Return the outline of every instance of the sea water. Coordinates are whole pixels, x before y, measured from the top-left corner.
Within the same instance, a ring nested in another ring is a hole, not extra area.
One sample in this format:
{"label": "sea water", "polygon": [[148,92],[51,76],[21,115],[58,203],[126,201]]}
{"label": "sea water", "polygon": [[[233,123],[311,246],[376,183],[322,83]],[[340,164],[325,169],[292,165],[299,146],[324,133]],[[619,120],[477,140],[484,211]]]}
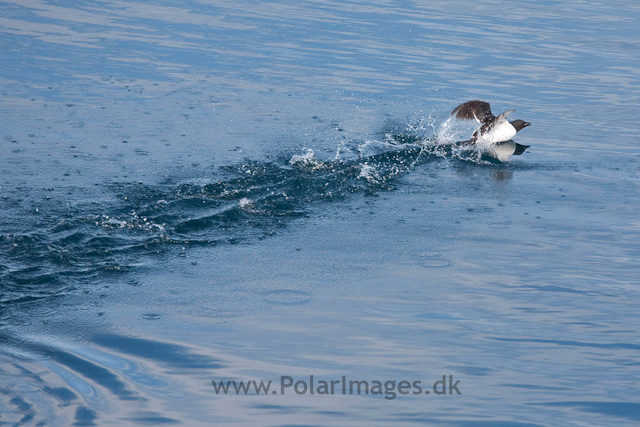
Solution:
{"label": "sea water", "polygon": [[[303,1],[84,1],[22,0],[0,2],[0,423],[8,425],[325,425],[566,426],[636,425],[640,420],[638,399],[640,231],[638,216],[640,113],[638,6],[635,2]],[[515,107],[513,117],[533,123],[515,137],[531,149],[502,163],[450,145],[469,138],[476,125],[448,120],[454,106],[474,98],[490,102],[495,114]],[[230,381],[272,382],[269,390],[236,390]],[[226,394],[218,386],[231,384]]]}

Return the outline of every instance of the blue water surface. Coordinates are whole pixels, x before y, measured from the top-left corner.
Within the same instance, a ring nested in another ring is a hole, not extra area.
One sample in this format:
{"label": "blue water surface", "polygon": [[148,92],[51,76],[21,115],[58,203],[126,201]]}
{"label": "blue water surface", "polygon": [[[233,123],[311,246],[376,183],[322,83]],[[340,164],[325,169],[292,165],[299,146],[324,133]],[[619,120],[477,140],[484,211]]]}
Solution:
{"label": "blue water surface", "polygon": [[[639,243],[640,4],[632,1],[331,1],[161,0],[157,1],[3,0],[0,9],[0,424],[51,426],[152,425],[255,425],[612,426],[640,424]],[[475,124],[448,121],[452,108],[473,98],[489,101],[495,114],[515,107],[514,117],[533,123],[515,138],[530,149],[504,164],[451,148],[450,143],[469,138]],[[273,381],[269,393],[216,392],[212,381]],[[382,393],[342,392],[341,381],[384,382]],[[303,391],[313,381],[339,382],[333,394]],[[444,377],[459,382],[456,389],[438,395],[431,385]],[[421,393],[400,394],[400,381],[421,382]],[[280,388],[290,378],[299,388]]]}

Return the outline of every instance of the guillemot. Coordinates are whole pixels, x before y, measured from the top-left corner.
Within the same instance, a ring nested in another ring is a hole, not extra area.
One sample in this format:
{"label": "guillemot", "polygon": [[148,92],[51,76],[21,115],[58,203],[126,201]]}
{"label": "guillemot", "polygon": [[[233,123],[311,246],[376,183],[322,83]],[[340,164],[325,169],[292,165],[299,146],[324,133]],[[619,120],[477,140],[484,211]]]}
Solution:
{"label": "guillemot", "polygon": [[504,112],[496,117],[492,112],[489,103],[478,100],[474,100],[462,104],[456,107],[451,114],[459,119],[474,120],[483,125],[474,132],[469,143],[481,146],[490,155],[503,161],[512,155],[521,155],[529,146],[519,144],[510,140],[521,130],[531,124],[520,119],[509,122],[506,118],[516,110],[511,109]]}

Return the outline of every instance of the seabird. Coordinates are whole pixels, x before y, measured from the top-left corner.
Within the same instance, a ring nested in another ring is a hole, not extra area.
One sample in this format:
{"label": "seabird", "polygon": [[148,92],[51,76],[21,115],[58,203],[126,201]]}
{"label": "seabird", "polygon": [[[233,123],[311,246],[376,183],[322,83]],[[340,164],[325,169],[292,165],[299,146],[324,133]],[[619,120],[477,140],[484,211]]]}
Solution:
{"label": "seabird", "polygon": [[[518,144],[510,140],[522,129],[530,125],[530,123],[519,119],[509,122],[506,118],[516,110],[511,109],[504,112],[496,117],[492,112],[489,103],[478,100],[474,100],[462,104],[458,106],[451,112],[457,119],[474,120],[483,125],[474,132],[469,142],[477,145],[483,143],[489,150],[489,154],[492,154],[500,160],[505,160],[511,155],[521,155],[529,146]],[[502,143],[510,142],[510,144],[502,144]]]}

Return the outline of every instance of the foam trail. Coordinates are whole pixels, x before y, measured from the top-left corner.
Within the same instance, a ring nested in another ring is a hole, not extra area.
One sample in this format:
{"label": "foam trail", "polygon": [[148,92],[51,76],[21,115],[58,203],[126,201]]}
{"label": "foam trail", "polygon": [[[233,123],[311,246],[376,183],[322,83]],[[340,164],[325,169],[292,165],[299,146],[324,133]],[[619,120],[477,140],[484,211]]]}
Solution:
{"label": "foam trail", "polygon": [[15,304],[19,301],[50,297],[99,282],[99,277],[140,266],[145,256],[155,256],[175,246],[232,244],[268,237],[290,220],[308,215],[312,206],[330,201],[341,200],[356,194],[370,194],[393,189],[395,180],[419,165],[438,159],[480,162],[480,156],[468,147],[457,146],[458,125],[450,118],[437,127],[431,115],[406,123],[391,123],[380,139],[342,141],[335,159],[319,160],[313,149],[307,148],[280,161],[250,161],[219,168],[217,181],[198,179],[174,185],[146,185],[139,183],[118,183],[107,186],[104,191],[113,195],[110,201],[72,206],[62,205],[59,211],[51,210],[46,217],[38,217],[38,228],[28,234],[12,233],[0,234],[0,280],[4,285],[0,298],[0,305]]}

